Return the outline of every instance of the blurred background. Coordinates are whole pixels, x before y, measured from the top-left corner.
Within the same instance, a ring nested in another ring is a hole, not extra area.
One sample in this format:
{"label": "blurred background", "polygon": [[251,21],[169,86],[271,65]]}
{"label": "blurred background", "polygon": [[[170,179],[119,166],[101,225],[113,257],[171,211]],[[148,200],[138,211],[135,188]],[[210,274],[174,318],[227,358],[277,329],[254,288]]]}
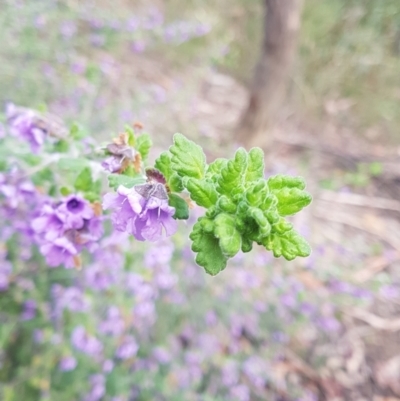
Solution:
{"label": "blurred background", "polygon": [[[137,304],[146,299],[134,324],[141,351],[135,359],[88,361],[76,345],[71,347],[70,335],[75,325],[93,319],[92,335],[98,335],[97,323],[132,309],[131,298],[122,299],[117,288],[104,291],[85,287],[85,272],[74,272],[73,282],[85,295],[68,295],[62,308],[66,310],[64,325],[55,327],[46,311],[46,300],[40,301],[40,290],[52,283],[30,281],[21,273],[17,290],[0,292],[0,397],[4,401],[69,400],[105,401],[162,400],[308,401],[315,400],[400,401],[400,265],[400,4],[398,0],[126,0],[38,0],[32,1],[0,0],[0,105],[10,101],[30,108],[46,107],[69,123],[77,121],[86,126],[96,139],[104,140],[123,129],[125,123],[141,122],[154,139],[153,159],[171,143],[173,134],[180,131],[203,146],[210,159],[229,156],[239,146],[261,146],[265,149],[268,174],[304,175],[315,201],[294,222],[313,247],[312,257],[289,263],[274,259],[264,251],[238,256],[219,277],[211,278],[193,264],[185,227],[175,239],[157,247],[135,245],[133,256],[124,265],[138,276],[134,290]],[[140,293],[141,282],[150,277],[147,285],[154,293],[150,300]],[[27,296],[35,300],[38,312],[27,318]],[[103,346],[115,347],[106,337]]]}

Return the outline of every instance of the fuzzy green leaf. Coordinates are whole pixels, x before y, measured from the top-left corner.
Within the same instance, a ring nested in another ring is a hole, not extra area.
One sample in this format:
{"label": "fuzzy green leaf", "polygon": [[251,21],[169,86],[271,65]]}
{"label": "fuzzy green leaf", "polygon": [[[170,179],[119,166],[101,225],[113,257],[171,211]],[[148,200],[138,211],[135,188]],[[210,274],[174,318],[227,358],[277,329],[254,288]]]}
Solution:
{"label": "fuzzy green leaf", "polygon": [[196,258],[196,263],[201,266],[204,267],[207,273],[214,276],[224,269],[225,269],[227,262],[227,257],[223,253],[220,247],[218,238],[215,237],[213,233],[205,232],[202,226],[202,221],[205,218],[200,218],[194,226],[189,238],[193,241],[192,246],[192,250],[197,253]]}
{"label": "fuzzy green leaf", "polygon": [[304,179],[301,177],[294,177],[282,175],[275,175],[277,176],[270,177],[268,180],[268,185],[271,190],[279,190],[287,187],[290,188],[297,188],[301,190],[304,190],[306,185],[305,184]]}
{"label": "fuzzy green leaf", "polygon": [[85,167],[80,173],[76,179],[74,184],[74,188],[78,191],[86,192],[90,191],[93,183],[92,174],[91,170],[89,167]]}
{"label": "fuzzy green leaf", "polygon": [[173,173],[172,162],[172,156],[170,152],[168,151],[163,151],[156,160],[155,163],[155,168],[159,170],[164,176],[168,182],[171,177]]}
{"label": "fuzzy green leaf", "polygon": [[141,135],[136,137],[136,144],[135,148],[140,154],[142,158],[142,160],[146,160],[150,150],[152,143],[150,136],[147,134],[143,134]]}
{"label": "fuzzy green leaf", "polygon": [[277,210],[281,216],[285,216],[292,215],[298,212],[311,203],[312,199],[311,195],[307,192],[297,188],[287,188],[287,187],[278,191],[274,191],[274,195],[275,195],[278,201]]}
{"label": "fuzzy green leaf", "polygon": [[218,199],[217,204],[217,208],[221,211],[233,214],[236,213],[237,207],[237,205],[225,195],[221,195]]}
{"label": "fuzzy green leaf", "polygon": [[108,177],[109,185],[111,188],[116,189],[121,185],[126,187],[127,188],[132,188],[133,186],[142,184],[146,182],[146,180],[142,177],[131,177],[124,175],[114,174],[110,174]]}
{"label": "fuzzy green leaf", "polygon": [[289,261],[294,259],[298,256],[302,257],[306,257],[310,255],[311,249],[307,241],[299,234],[295,230],[291,230],[286,232],[282,235],[275,233],[264,239],[262,242],[266,249],[272,251],[275,257],[279,257],[282,256]]}
{"label": "fuzzy green leaf", "polygon": [[230,159],[226,165],[221,169],[221,173],[218,179],[218,185],[217,189],[220,194],[228,197],[232,199],[234,195],[243,191],[244,182],[247,165],[248,158],[247,153],[243,148],[240,148],[236,151],[234,159]]}
{"label": "fuzzy green leaf", "polygon": [[248,154],[248,165],[246,175],[246,181],[248,182],[255,181],[264,177],[264,168],[265,170],[264,161],[264,154],[261,148],[255,147],[250,150]]}
{"label": "fuzzy green leaf", "polygon": [[241,237],[238,231],[235,226],[235,217],[232,215],[221,213],[215,219],[215,227],[214,232],[216,237],[219,238],[219,245],[223,253],[226,257],[230,258],[234,256],[240,251],[241,247]]}
{"label": "fuzzy green leaf", "polygon": [[269,222],[267,218],[261,210],[257,208],[251,207],[248,211],[249,216],[256,222],[258,227],[259,227],[259,233],[261,238],[265,237],[269,235],[271,231],[271,225]]}
{"label": "fuzzy green leaf", "polygon": [[220,173],[223,167],[225,167],[228,161],[227,159],[223,158],[217,158],[208,166],[207,170],[206,175],[211,178],[216,175]]}
{"label": "fuzzy green leaf", "polygon": [[173,217],[173,218],[187,220],[189,217],[189,209],[188,205],[186,201],[176,194],[169,194],[169,205],[175,208],[175,213]]}
{"label": "fuzzy green leaf", "polygon": [[213,183],[205,180],[200,180],[191,178],[186,182],[186,187],[189,193],[192,200],[198,205],[203,207],[208,208],[216,204],[218,198],[218,194]]}
{"label": "fuzzy green leaf", "polygon": [[188,177],[200,179],[204,177],[206,166],[206,157],[201,147],[188,139],[181,134],[174,134],[174,145],[171,146],[169,150],[172,155],[172,164],[173,170],[183,177]]}

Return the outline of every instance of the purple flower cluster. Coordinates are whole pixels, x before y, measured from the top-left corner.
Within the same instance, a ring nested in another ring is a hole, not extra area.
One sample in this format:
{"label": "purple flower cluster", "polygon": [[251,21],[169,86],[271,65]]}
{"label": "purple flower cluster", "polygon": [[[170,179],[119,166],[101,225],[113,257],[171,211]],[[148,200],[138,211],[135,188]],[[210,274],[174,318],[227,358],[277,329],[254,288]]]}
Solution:
{"label": "purple flower cluster", "polygon": [[103,208],[113,210],[112,219],[114,227],[118,230],[127,232],[135,237],[138,241],[157,241],[166,236],[173,235],[177,229],[177,222],[173,218],[175,209],[168,205],[168,199],[161,199],[155,196],[146,197],[140,194],[136,191],[135,187],[129,189],[123,186],[119,186],[116,194],[110,193],[106,194],[103,199]]}
{"label": "purple flower cluster", "polygon": [[46,131],[38,125],[37,114],[32,110],[18,107],[11,103],[6,106],[6,115],[8,124],[10,128],[11,134],[28,142],[31,147],[31,149],[34,153],[38,153],[44,142],[46,134]]}
{"label": "purple flower cluster", "polygon": [[89,202],[77,195],[71,195],[55,206],[50,204],[44,204],[42,208],[39,216],[32,221],[32,228],[36,234],[36,238],[41,251],[50,267],[55,267],[62,264],[66,267],[79,267],[79,254],[85,247],[91,251],[95,250],[98,241],[101,237],[103,233],[103,227],[101,218],[97,216],[94,209]]}

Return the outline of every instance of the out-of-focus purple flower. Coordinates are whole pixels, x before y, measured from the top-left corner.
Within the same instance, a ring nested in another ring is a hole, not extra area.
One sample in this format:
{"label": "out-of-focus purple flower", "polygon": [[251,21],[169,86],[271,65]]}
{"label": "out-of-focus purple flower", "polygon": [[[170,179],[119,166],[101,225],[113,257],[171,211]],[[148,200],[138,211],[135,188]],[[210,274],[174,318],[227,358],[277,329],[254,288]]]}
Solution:
{"label": "out-of-focus purple flower", "polygon": [[233,361],[227,361],[223,368],[222,369],[221,374],[222,372],[222,381],[223,385],[229,388],[235,385],[239,382],[239,369],[237,363]]}
{"label": "out-of-focus purple flower", "polygon": [[131,234],[139,241],[158,241],[164,237],[163,230],[166,236],[173,235],[177,229],[177,222],[172,218],[176,209],[168,205],[168,199],[160,199],[152,195],[147,199],[136,191],[135,187],[130,189],[120,185],[116,194],[110,193],[105,195],[103,199],[103,209],[113,209],[112,219],[114,226],[117,230],[125,231]]}
{"label": "out-of-focus purple flower", "polygon": [[112,360],[108,359],[104,361],[102,368],[104,373],[110,373],[114,368],[114,364]]}
{"label": "out-of-focus purple flower", "polygon": [[106,392],[105,381],[105,377],[101,374],[97,374],[90,377],[91,390],[90,391],[83,400],[87,401],[100,401],[105,394]]}
{"label": "out-of-focus purple flower", "polygon": [[162,347],[156,347],[153,351],[153,355],[157,362],[161,364],[167,364],[171,362],[171,356],[167,349],[166,349]]}
{"label": "out-of-focus purple flower", "polygon": [[117,336],[122,334],[125,328],[125,323],[121,316],[118,308],[114,306],[109,308],[107,312],[107,318],[99,324],[99,331],[103,333],[108,335]]}
{"label": "out-of-focus purple flower", "polygon": [[131,46],[131,50],[135,53],[142,53],[146,48],[146,44],[144,41],[140,40],[136,40],[132,42],[130,48]]}
{"label": "out-of-focus purple flower", "polygon": [[35,301],[31,299],[25,302],[23,306],[23,310],[21,315],[21,319],[24,320],[30,320],[34,318],[36,314],[36,301]]}
{"label": "out-of-focus purple flower", "polygon": [[47,240],[52,240],[58,238],[62,235],[65,230],[63,221],[58,217],[56,211],[53,207],[48,204],[44,204],[41,210],[40,215],[33,220],[31,226],[35,233],[39,234],[43,234]]}
{"label": "out-of-focus purple flower", "polygon": [[139,348],[138,344],[133,336],[126,336],[123,340],[122,344],[117,348],[116,353],[116,357],[120,359],[129,359],[135,356]]}
{"label": "out-of-focus purple flower", "polygon": [[116,282],[115,278],[114,271],[106,267],[98,264],[87,267],[85,270],[85,277],[87,285],[90,288],[97,291],[102,291],[106,290],[112,286]]}
{"label": "out-of-focus purple flower", "polygon": [[383,297],[389,299],[394,299],[400,297],[400,289],[397,287],[393,285],[386,285],[382,287],[381,287],[379,291],[379,294]]}
{"label": "out-of-focus purple flower", "polygon": [[250,392],[249,388],[245,385],[244,384],[240,384],[235,386],[230,389],[230,399],[237,401],[250,401]]}
{"label": "out-of-focus purple flower", "polygon": [[71,371],[75,369],[77,365],[77,360],[72,356],[66,356],[61,359],[59,365],[59,369],[64,372]]}
{"label": "out-of-focus purple flower", "polygon": [[6,112],[7,122],[13,135],[21,138],[29,143],[33,152],[37,154],[43,145],[46,134],[45,130],[39,127],[37,123],[37,114],[32,110],[19,108],[10,102],[6,107]]}
{"label": "out-of-focus purple flower", "polygon": [[82,290],[76,287],[71,287],[65,288],[61,286],[57,285],[52,288],[55,298],[59,307],[63,309],[67,309],[74,312],[86,312],[89,308],[89,303],[84,294]]}
{"label": "out-of-focus purple flower", "polygon": [[60,237],[55,239],[50,242],[47,242],[40,246],[40,250],[41,254],[45,257],[47,264],[51,267],[56,267],[60,265],[63,265],[68,268],[73,268],[76,264],[75,257],[77,256],[78,252],[74,245],[64,237]]}
{"label": "out-of-focus purple flower", "polygon": [[9,285],[9,280],[12,270],[12,265],[9,261],[5,260],[0,260],[0,293],[1,291],[5,291],[8,289]]}
{"label": "out-of-focus purple flower", "polygon": [[67,268],[75,267],[79,265],[78,255],[84,247],[92,251],[94,251],[103,233],[103,228],[102,219],[96,216],[94,210],[88,201],[76,195],[71,195],[57,205],[44,204],[41,209],[40,215],[31,221],[31,226],[36,235],[36,242],[38,243],[40,251],[45,258],[47,263],[50,267],[54,267],[64,264]]}
{"label": "out-of-focus purple flower", "polygon": [[261,388],[265,385],[266,378],[266,372],[268,371],[268,367],[264,360],[260,357],[256,356],[252,356],[244,362],[242,367],[243,371],[249,379],[254,386]]}
{"label": "out-of-focus purple flower", "polygon": [[89,335],[86,331],[83,326],[77,326],[73,331],[71,337],[71,341],[73,346],[78,350],[86,354],[93,356],[98,356],[102,353],[103,347],[100,341],[95,337]]}
{"label": "out-of-focus purple flower", "polygon": [[100,34],[94,33],[89,36],[90,43],[94,46],[96,47],[100,47],[104,46],[105,42],[105,38],[104,36]]}
{"label": "out-of-focus purple flower", "polygon": [[72,21],[66,21],[62,23],[60,27],[60,32],[63,37],[68,39],[74,36],[77,31],[77,27],[75,23]]}
{"label": "out-of-focus purple flower", "polygon": [[164,21],[164,17],[160,10],[153,8],[150,12],[148,17],[144,23],[143,25],[144,29],[151,30],[152,30],[162,25]]}
{"label": "out-of-focus purple flower", "polygon": [[136,31],[140,26],[140,22],[136,17],[132,17],[127,21],[126,26],[127,31],[132,32]]}

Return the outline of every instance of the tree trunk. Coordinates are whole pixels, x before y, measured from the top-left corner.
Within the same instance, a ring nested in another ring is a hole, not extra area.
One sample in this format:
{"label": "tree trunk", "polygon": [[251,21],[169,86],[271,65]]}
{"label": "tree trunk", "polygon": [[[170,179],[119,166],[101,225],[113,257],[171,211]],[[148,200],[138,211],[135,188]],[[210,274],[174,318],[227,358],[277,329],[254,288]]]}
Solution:
{"label": "tree trunk", "polygon": [[256,146],[268,147],[272,138],[267,132],[284,98],[287,80],[296,51],[297,37],[299,31],[302,6],[302,0],[265,0],[264,36],[261,55],[256,67],[250,92],[249,102],[247,108],[243,114],[237,130],[236,139],[247,146]]}

